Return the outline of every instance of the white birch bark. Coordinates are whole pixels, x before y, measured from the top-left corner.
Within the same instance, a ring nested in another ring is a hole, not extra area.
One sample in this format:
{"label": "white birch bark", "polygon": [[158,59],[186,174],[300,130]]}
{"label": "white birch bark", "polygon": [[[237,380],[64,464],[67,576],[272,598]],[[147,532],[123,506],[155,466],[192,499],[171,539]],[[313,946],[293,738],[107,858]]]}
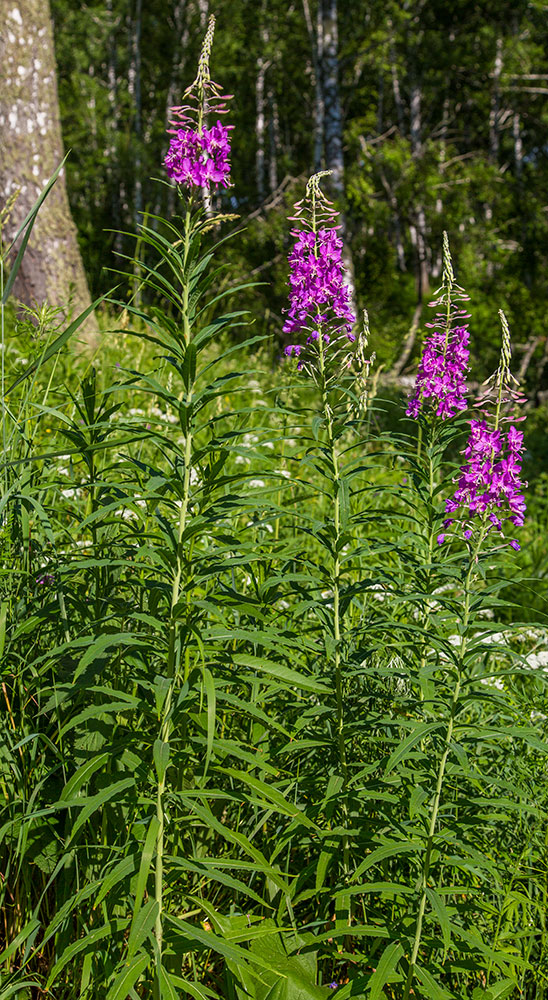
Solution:
{"label": "white birch bark", "polygon": [[[53,34],[49,0],[0,0],[0,63],[3,69],[3,84],[0,94],[0,209],[16,191],[18,195],[3,236],[6,243],[13,236],[64,155],[59,113]],[[14,296],[27,305],[49,303],[77,313],[89,306],[90,298],[67,196],[64,170],[41,208],[14,286]],[[84,332],[92,339],[97,329],[95,320],[91,317]]]}

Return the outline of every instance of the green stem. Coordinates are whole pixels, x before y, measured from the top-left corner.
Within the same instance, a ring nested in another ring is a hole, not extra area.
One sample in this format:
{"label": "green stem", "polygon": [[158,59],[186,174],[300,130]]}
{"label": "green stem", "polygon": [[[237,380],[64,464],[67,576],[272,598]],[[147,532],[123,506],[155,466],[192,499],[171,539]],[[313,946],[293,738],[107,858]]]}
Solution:
{"label": "green stem", "polygon": [[[434,522],[433,513],[433,497],[435,485],[434,476],[434,465],[432,455],[433,440],[430,434],[426,450],[428,458],[428,526],[427,549],[427,567],[425,583],[425,592],[429,594],[431,582],[431,569],[433,549]],[[419,670],[419,676],[421,700],[425,700],[428,683],[424,681],[423,674],[428,652],[427,642],[425,642],[422,649]],[[423,629],[427,629],[430,609],[428,601],[426,597],[423,612]]]}
{"label": "green stem", "polygon": [[[180,598],[184,567],[184,550],[183,537],[187,525],[190,493],[190,478],[193,436],[189,427],[185,439],[183,485],[177,537],[175,568],[172,585],[169,616],[167,662],[167,673],[170,683],[162,709],[159,738],[163,744],[169,744],[172,727],[171,714],[173,699],[180,673],[180,657],[177,650],[179,629],[176,608]],[[165,771],[158,779],[156,801],[156,816],[158,824],[155,865],[155,898],[158,908],[155,924],[156,952],[156,971],[154,985],[154,1000],[160,1000],[163,936],[163,919],[164,833],[165,829],[164,800],[166,781]],[[183,267],[182,312],[184,346],[189,347],[191,331],[188,308],[189,302],[189,286],[187,267],[191,230],[191,202],[188,203],[185,218]],[[192,401],[192,388],[187,394],[187,404]],[[185,666],[185,679],[188,670]]]}
{"label": "green stem", "polygon": [[420,897],[413,946],[403,1000],[409,1000],[414,978],[421,941],[423,921],[427,902],[427,892],[436,827],[440,808],[444,777],[450,752],[456,714],[460,695],[467,644],[467,632],[470,614],[471,591],[470,587],[473,570],[484,536],[484,530],[482,530],[477,544],[472,552],[465,582],[465,597],[462,621],[462,640],[457,667],[457,679],[451,701],[449,717],[442,756],[439,765],[427,839],[420,885]]}
{"label": "green stem", "polygon": [[[339,495],[340,479],[338,459],[334,437],[332,412],[330,407],[326,379],[324,345],[321,328],[318,332],[320,383],[323,412],[327,430],[327,441],[333,474],[332,482],[333,494],[334,547],[331,580],[333,595],[333,634],[335,645],[334,658],[337,720],[336,724],[337,744],[343,784],[342,790],[344,796],[348,781],[348,771],[344,733],[344,709],[341,652],[340,570],[340,499]],[[349,871],[349,846],[348,837],[345,833],[343,841],[343,867],[346,876]],[[347,823],[347,808],[343,804],[343,824]]]}

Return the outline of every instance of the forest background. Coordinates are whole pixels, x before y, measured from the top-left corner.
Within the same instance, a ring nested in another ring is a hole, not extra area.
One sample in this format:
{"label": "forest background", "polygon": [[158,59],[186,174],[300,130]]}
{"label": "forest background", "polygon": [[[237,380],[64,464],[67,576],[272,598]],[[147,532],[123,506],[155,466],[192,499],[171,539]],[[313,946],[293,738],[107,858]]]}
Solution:
{"label": "forest background", "polygon": [[[442,230],[449,232],[458,277],[474,301],[473,353],[486,377],[496,364],[498,331],[491,318],[503,307],[513,328],[518,372],[535,407],[547,401],[548,351],[545,326],[548,232],[546,197],[547,163],[548,23],[542,2],[375,2],[220,0],[215,9],[219,27],[212,74],[237,98],[233,103],[233,188],[217,197],[213,208],[237,213],[246,231],[230,251],[242,277],[265,282],[249,294],[249,303],[279,354],[290,236],[285,220],[311,171],[332,169],[331,192],[344,214],[342,221],[358,308],[367,307],[372,321],[372,346],[386,371],[397,377],[410,370],[419,349],[431,291],[440,283]],[[132,233],[144,213],[159,215],[173,211],[174,191],[156,183],[165,149],[169,106],[177,104],[192,73],[209,10],[208,0],[173,0],[162,4],[136,0],[80,3],[52,0],[51,5],[63,143],[70,152],[67,168],[68,195],[92,298],[105,292],[113,284],[109,266],[123,266],[113,253],[133,255]],[[3,114],[3,186],[8,192],[16,187],[17,162],[8,162],[9,114]],[[19,5],[27,24],[48,17],[47,5]],[[40,152],[47,161],[49,136],[42,136]],[[27,158],[20,136],[18,164]],[[32,85],[43,91],[38,74]]]}
{"label": "forest background", "polygon": [[[219,23],[212,73],[236,99],[232,106],[234,187],[222,196],[222,207],[239,214],[247,232],[235,251],[241,274],[267,283],[253,293],[268,332],[280,343],[290,237],[285,220],[309,173],[322,168],[334,170],[332,190],[345,215],[359,307],[367,307],[372,321],[372,343],[380,362],[399,375],[418,350],[431,290],[440,283],[442,230],[447,228],[460,282],[470,293],[474,307],[473,350],[486,377],[494,367],[498,349],[497,308],[505,309],[514,335],[518,369],[536,403],[543,402],[548,385],[545,309],[548,277],[547,153],[548,29],[545,4],[538,2],[384,2],[314,3],[307,0],[220,0],[214,9]],[[113,281],[106,270],[113,250],[129,249],[111,230],[133,230],[143,211],[161,215],[173,194],[150,180],[161,173],[169,105],[177,104],[193,72],[208,10],[208,2],[125,0],[81,4],[52,0],[63,139],[71,152],[68,165],[69,196],[92,296],[103,293]]]}

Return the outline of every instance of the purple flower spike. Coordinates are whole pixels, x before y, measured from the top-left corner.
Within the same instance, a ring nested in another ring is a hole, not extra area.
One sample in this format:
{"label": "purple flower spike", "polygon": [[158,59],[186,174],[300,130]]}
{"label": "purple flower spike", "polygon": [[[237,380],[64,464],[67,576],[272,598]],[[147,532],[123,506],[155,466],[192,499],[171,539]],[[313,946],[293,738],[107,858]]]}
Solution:
{"label": "purple flower spike", "polygon": [[[331,171],[321,171],[308,180],[304,199],[296,204],[293,219],[300,225],[290,232],[295,242],[289,256],[289,306],[282,332],[287,335],[303,334],[304,343],[299,368],[306,367],[312,375],[320,359],[321,368],[325,359],[338,357],[338,363],[348,364],[348,357],[341,354],[341,340],[354,342],[356,338],[352,331],[356,318],[352,308],[350,287],[345,279],[345,270],[343,262],[343,241],[339,235],[338,214],[320,188],[320,179]],[[293,346],[285,350],[286,355],[297,354]]]}
{"label": "purple flower spike", "polygon": [[[506,407],[521,401],[522,397],[516,390],[517,382],[511,374],[509,366],[511,353],[510,335],[505,315],[501,312],[503,339],[500,363],[496,373],[485,383],[487,387],[477,404],[483,414],[483,419],[471,419],[468,442],[463,453],[466,461],[462,466],[453,497],[446,500],[445,511],[452,516],[443,523],[447,529],[455,520],[461,520],[466,541],[472,537],[475,518],[480,519],[485,534],[495,530],[504,538],[505,521],[516,527],[523,526],[526,507],[523,491],[527,485],[521,479],[522,457],[524,449],[524,435],[504,412]],[[521,548],[519,543],[514,539],[507,543],[517,551]],[[489,413],[490,404],[495,406],[494,421]]]}
{"label": "purple flower spike", "polygon": [[468,301],[468,297],[455,282],[447,234],[444,232],[443,249],[443,281],[436,300],[429,305],[440,309],[433,322],[425,325],[434,331],[425,342],[417,374],[414,394],[407,407],[406,414],[416,420],[426,400],[430,399],[436,407],[436,414],[445,420],[466,408],[466,377],[469,359],[469,330],[464,320],[470,318],[465,309],[455,307],[455,303]]}
{"label": "purple flower spike", "polygon": [[[406,410],[406,414],[416,419],[426,399],[431,398],[436,407],[436,414],[443,419],[449,418],[466,408],[466,373],[468,369],[469,352],[468,345],[470,336],[466,325],[455,327],[447,333],[442,330],[435,330],[425,343],[416,378],[415,393]],[[444,319],[439,316],[438,320]]]}
{"label": "purple flower spike", "polygon": [[167,175],[178,184],[209,190],[212,185],[229,186],[230,163],[229,158],[230,150],[229,133],[233,126],[223,126],[220,121],[208,127],[208,119],[226,113],[226,101],[230,99],[230,95],[223,95],[219,87],[210,77],[209,64],[215,26],[215,18],[212,14],[202,48],[196,80],[185,92],[183,99],[188,102],[180,106],[169,108],[173,117],[169,122],[173,127],[167,130],[171,136],[170,145],[164,161]]}
{"label": "purple flower spike", "polygon": [[230,152],[229,131],[233,126],[223,126],[219,121],[211,129],[203,128],[201,133],[190,128],[180,128],[176,130],[164,162],[168,176],[177,183],[209,189],[212,184],[219,184],[227,188],[229,181],[230,168],[229,157]]}
{"label": "purple flower spike", "polygon": [[[466,464],[461,467],[461,472],[453,498],[448,499],[445,506],[446,512],[453,514],[467,509],[469,518],[483,515],[490,524],[489,530],[496,530],[502,533],[504,519],[517,526],[524,524],[525,501],[522,492],[524,485],[520,478],[523,447],[523,434],[512,425],[506,433],[498,428],[490,429],[485,420],[471,420],[470,425],[470,434],[464,453]],[[464,538],[469,539],[472,535],[472,529],[464,530]]]}
{"label": "purple flower spike", "polygon": [[[290,291],[290,306],[283,330],[285,334],[294,334],[306,329],[311,325],[322,325],[327,323],[338,332],[344,330],[349,338],[353,340],[352,327],[356,318],[350,306],[350,294],[348,286],[344,282],[344,270],[342,262],[342,241],[337,234],[337,227],[319,229],[316,233],[303,230],[293,230],[291,234],[295,239],[294,247],[288,258],[291,271],[289,279]],[[316,340],[318,335],[315,330],[308,340]],[[329,343],[329,333],[324,333],[324,342]]]}

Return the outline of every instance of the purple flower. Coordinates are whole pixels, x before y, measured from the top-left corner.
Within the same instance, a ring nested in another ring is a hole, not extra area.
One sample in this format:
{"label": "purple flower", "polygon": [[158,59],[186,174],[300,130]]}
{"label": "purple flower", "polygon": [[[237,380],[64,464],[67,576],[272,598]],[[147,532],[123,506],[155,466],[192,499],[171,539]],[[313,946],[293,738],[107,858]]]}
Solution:
{"label": "purple flower", "polygon": [[211,129],[203,128],[199,131],[186,127],[171,130],[174,136],[171,140],[164,162],[168,176],[177,183],[209,189],[212,184],[219,184],[227,188],[229,181],[230,168],[229,157],[230,152],[229,131],[233,126],[224,126],[218,121]]}
{"label": "purple flower", "polygon": [[36,579],[37,585],[42,586],[49,586],[53,585],[54,581],[54,577],[51,573],[46,573]]}
{"label": "purple flower", "polygon": [[[353,341],[352,328],[356,318],[350,306],[350,291],[344,280],[344,267],[342,261],[343,242],[337,234],[338,226],[330,228],[319,228],[317,232],[300,229],[293,230],[291,234],[296,240],[289,257],[290,271],[289,283],[290,287],[288,317],[283,328],[284,333],[293,335],[312,326],[317,328],[310,333],[307,344],[318,339],[318,327],[329,326],[332,335],[345,331],[349,340]],[[324,343],[330,343],[330,334],[323,331]]]}
{"label": "purple flower", "polygon": [[335,981],[334,981],[327,985],[331,989],[337,989],[339,984]]}
{"label": "purple flower", "polygon": [[[470,434],[464,453],[466,464],[461,467],[461,472],[454,495],[446,501],[446,512],[468,521],[478,516],[487,524],[490,532],[493,528],[503,534],[503,521],[508,521],[515,526],[523,525],[526,506],[522,491],[527,484],[520,481],[523,446],[523,434],[512,424],[505,433],[501,428],[489,428],[485,419],[470,421]],[[464,538],[469,539],[473,533],[468,527],[464,532]],[[450,517],[443,524],[448,528],[456,518]],[[510,545],[517,550],[521,547],[516,541],[510,541]]]}
{"label": "purple flower", "polygon": [[453,417],[457,412],[466,409],[466,373],[468,369],[469,353],[468,347],[469,337],[468,327],[464,321],[469,318],[466,309],[456,307],[458,303],[468,302],[468,295],[455,281],[447,233],[443,233],[443,273],[442,284],[437,293],[437,298],[429,305],[440,309],[433,322],[425,325],[434,330],[425,343],[417,374],[414,396],[409,401],[406,414],[416,419],[426,400],[431,399],[436,408],[436,414],[444,419]]}
{"label": "purple flower", "polygon": [[226,113],[226,101],[230,99],[230,95],[223,95],[219,87],[210,77],[209,64],[215,27],[215,17],[211,14],[201,51],[196,79],[186,91],[183,98],[187,103],[170,109],[173,118],[169,123],[174,127],[167,130],[172,136],[164,162],[168,176],[178,184],[209,189],[213,185],[229,186],[230,163],[229,158],[230,151],[229,132],[234,126],[223,126],[219,120],[209,128],[207,120]]}
{"label": "purple flower", "polygon": [[[407,407],[406,414],[416,419],[426,399],[431,399],[436,406],[436,414],[443,419],[449,418],[466,408],[466,373],[468,369],[469,351],[469,332],[466,325],[458,325],[446,331],[442,328],[446,318],[439,313],[435,322],[426,325],[435,329],[425,343],[417,374],[414,394]],[[460,319],[467,315],[461,311],[459,315]]]}

